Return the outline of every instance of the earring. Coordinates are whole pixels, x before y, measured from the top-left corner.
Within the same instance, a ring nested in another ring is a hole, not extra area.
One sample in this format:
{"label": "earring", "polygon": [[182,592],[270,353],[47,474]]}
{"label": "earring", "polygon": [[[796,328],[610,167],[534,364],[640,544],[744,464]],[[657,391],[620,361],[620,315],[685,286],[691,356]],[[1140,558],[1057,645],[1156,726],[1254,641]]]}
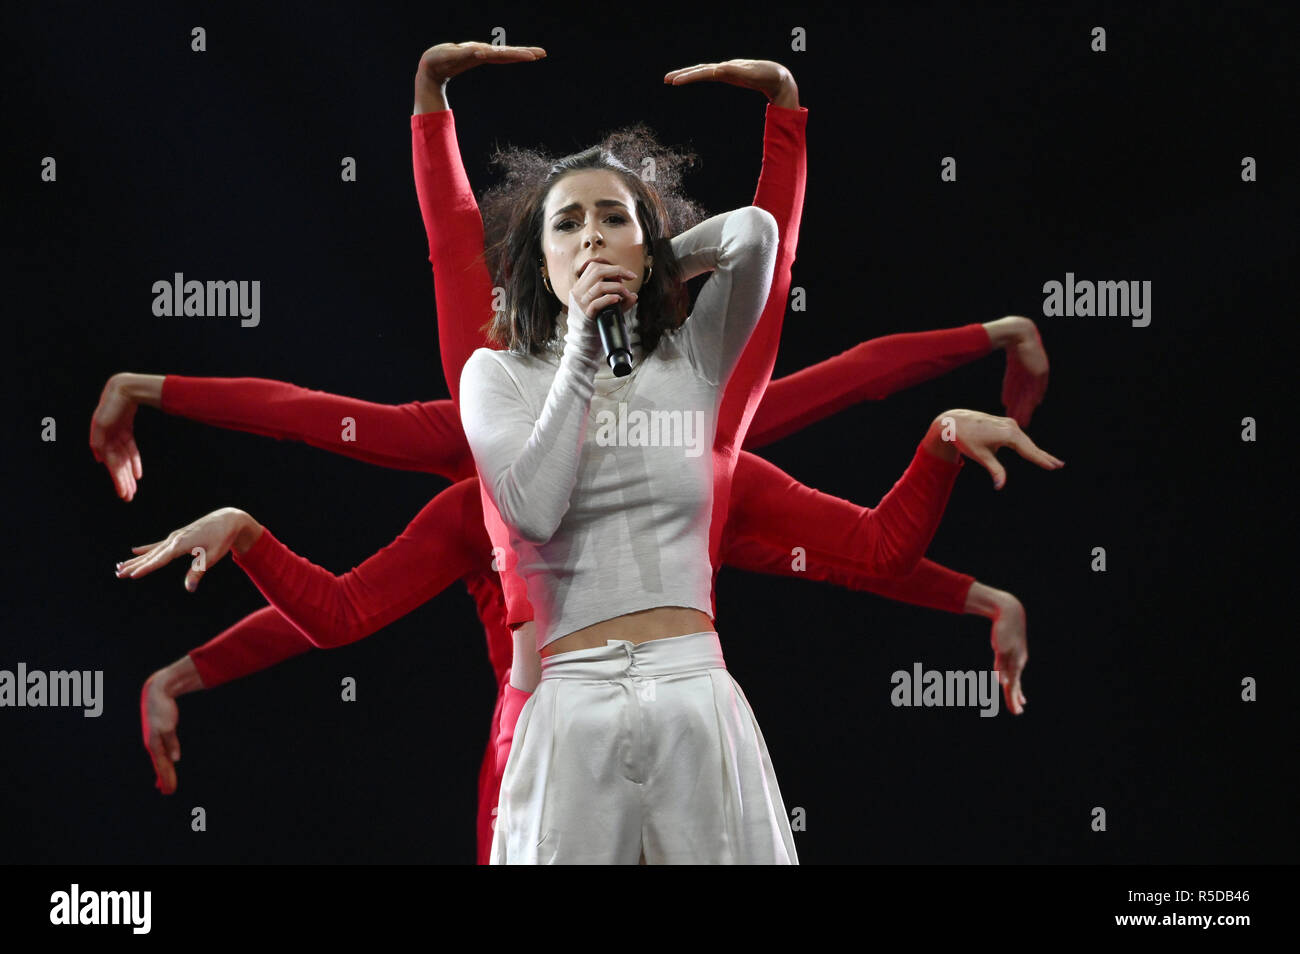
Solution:
{"label": "earring", "polygon": [[653,264],[651,264],[648,271],[645,276],[642,283],[644,285],[648,283],[653,272]]}
{"label": "earring", "polygon": [[549,293],[553,295],[554,292],[551,286],[545,273],[542,271],[542,280],[544,285]]}

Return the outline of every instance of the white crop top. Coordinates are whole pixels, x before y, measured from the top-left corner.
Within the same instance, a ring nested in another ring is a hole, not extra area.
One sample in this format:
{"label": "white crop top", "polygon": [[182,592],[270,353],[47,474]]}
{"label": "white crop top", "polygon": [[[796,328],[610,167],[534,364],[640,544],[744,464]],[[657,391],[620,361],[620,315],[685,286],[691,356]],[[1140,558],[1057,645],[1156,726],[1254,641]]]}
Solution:
{"label": "white crop top", "polygon": [[483,486],[506,526],[534,612],[539,650],[550,642],[598,622],[654,607],[681,606],[711,614],[708,542],[713,500],[713,442],[722,391],[765,307],[777,254],[778,229],[770,212],[751,206],[712,217],[671,240],[687,279],[706,271],[712,272],[682,328],[662,336],[653,354],[643,356],[636,331],[636,305],[627,311],[635,369],[625,378],[615,378],[605,362],[594,320],[584,315],[572,295],[550,351],[534,356],[511,351],[476,350],[465,364],[459,387],[462,422]]}

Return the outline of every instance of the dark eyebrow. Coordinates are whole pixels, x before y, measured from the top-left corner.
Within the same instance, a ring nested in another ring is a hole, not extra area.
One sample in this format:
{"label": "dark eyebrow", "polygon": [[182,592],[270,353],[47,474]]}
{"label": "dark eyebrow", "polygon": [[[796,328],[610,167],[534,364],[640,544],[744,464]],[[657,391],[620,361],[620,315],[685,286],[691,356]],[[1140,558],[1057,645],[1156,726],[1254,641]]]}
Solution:
{"label": "dark eyebrow", "polygon": [[[627,211],[626,205],[619,200],[607,199],[600,199],[594,204],[598,207],[618,206]],[[555,217],[582,208],[580,203],[574,202],[556,211],[551,217]]]}

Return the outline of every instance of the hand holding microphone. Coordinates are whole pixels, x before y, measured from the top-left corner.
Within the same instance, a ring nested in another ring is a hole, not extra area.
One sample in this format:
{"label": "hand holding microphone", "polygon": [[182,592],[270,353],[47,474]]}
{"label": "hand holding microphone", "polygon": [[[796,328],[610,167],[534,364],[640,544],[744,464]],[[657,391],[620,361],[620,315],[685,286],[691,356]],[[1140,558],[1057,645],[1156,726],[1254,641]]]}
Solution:
{"label": "hand holding microphone", "polygon": [[636,303],[637,295],[623,285],[623,281],[636,278],[636,273],[621,266],[592,261],[585,268],[571,290],[571,300],[577,304],[586,315],[595,321],[609,365],[617,377],[625,376],[631,372],[630,340],[623,311]]}

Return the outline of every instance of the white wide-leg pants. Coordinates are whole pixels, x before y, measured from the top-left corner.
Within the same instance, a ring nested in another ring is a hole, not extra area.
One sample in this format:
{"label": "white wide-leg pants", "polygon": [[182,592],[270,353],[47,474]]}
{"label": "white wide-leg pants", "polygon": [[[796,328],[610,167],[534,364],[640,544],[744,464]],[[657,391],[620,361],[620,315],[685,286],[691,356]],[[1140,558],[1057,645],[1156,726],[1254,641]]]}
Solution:
{"label": "white wide-leg pants", "polygon": [[541,682],[521,711],[502,782],[491,857],[492,864],[636,864],[643,853],[648,864],[798,864],[788,817],[764,739],[742,690],[726,670],[717,633],[704,632],[634,644],[610,639],[606,646],[543,657]]}

